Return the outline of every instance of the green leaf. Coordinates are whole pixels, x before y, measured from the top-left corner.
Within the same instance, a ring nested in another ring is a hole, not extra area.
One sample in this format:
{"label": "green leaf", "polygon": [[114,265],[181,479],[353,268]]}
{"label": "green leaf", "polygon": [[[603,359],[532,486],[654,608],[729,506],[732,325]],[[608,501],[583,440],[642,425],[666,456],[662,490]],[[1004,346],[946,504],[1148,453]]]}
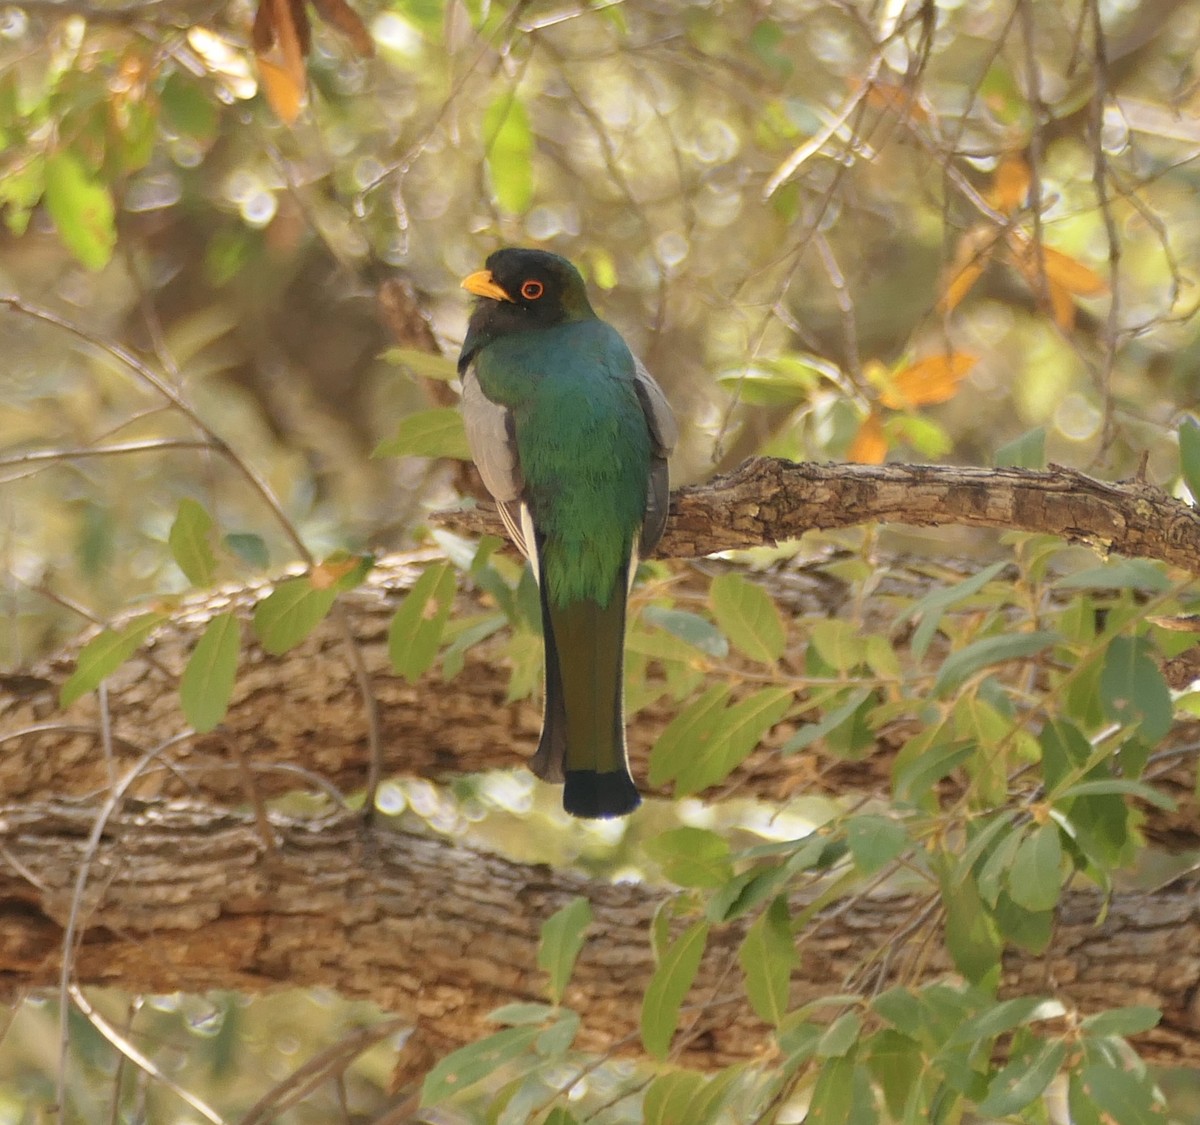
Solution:
{"label": "green leaf", "polygon": [[160,96],[160,102],[164,123],[175,133],[203,143],[214,138],[218,127],[218,103],[196,79],[182,71],[176,70],[169,75],[164,84]]}
{"label": "green leaf", "polygon": [[283,581],[255,607],[253,618],[254,629],[265,651],[277,655],[286,652],[303,641],[327,615],[336,599],[337,592],[334,588],[316,589],[306,575]]}
{"label": "green leaf", "polygon": [[776,361],[760,361],[754,366],[737,368],[723,372],[717,378],[717,383],[739,401],[751,406],[760,405],[780,406],[797,405],[810,400],[813,392],[826,373],[798,359],[786,357]]}
{"label": "green leaf", "polygon": [[850,691],[845,701],[835,708],[826,712],[818,722],[800,725],[796,732],[781,748],[781,754],[790,754],[806,748],[815,742],[830,735],[844,724],[854,718],[859,709],[873,693],[871,688],[860,688]]}
{"label": "green leaf", "polygon": [[579,1125],[578,1119],[568,1110],[561,1106],[554,1106],[543,1120],[541,1125]]}
{"label": "green leaf", "polygon": [[974,742],[961,740],[947,740],[946,734],[939,729],[930,729],[915,736],[904,745],[893,764],[893,788],[895,799],[900,802],[918,804],[929,799],[935,785],[975,752],[977,748]]}
{"label": "green leaf", "polygon": [[845,825],[847,843],[856,865],[863,874],[869,875],[874,873],[897,857],[909,844],[908,834],[904,825],[894,820],[880,816],[866,814],[853,817]]}
{"label": "green leaf", "polygon": [[153,612],[136,616],[118,630],[105,629],[85,645],[77,658],[75,670],[63,685],[60,692],[60,706],[66,708],[82,696],[94,690],[138,650],[149,634],[166,619],[165,615]]}
{"label": "green leaf", "polygon": [[796,953],[786,898],[778,895],[749,928],[739,950],[739,960],[745,979],[747,995],[755,1012],[761,1019],[778,1027],[788,1011],[791,973],[796,961]]}
{"label": "green leaf", "polygon": [[1066,800],[1082,796],[1117,794],[1130,796],[1147,802],[1167,811],[1174,811],[1178,804],[1170,797],[1145,783],[1119,778],[1112,778],[1079,782],[1056,795],[1058,800]]}
{"label": "green leaf", "polygon": [[528,1003],[514,1002],[493,1010],[484,1017],[487,1021],[508,1026],[520,1026],[533,1024],[542,1025],[557,1015],[560,1009],[550,1004],[527,1002]]}
{"label": "green leaf", "polygon": [[978,593],[991,581],[1005,569],[1007,562],[999,562],[954,585],[937,589],[922,598],[896,620],[898,625],[908,619],[918,621],[911,642],[912,653],[918,660],[923,659],[946,610]]}
{"label": "green leaf", "polygon": [[646,1125],[681,1125],[694,1119],[688,1114],[690,1105],[703,1086],[705,1080],[699,1072],[686,1070],[672,1070],[654,1078],[645,1091],[640,1119]]}
{"label": "green leaf", "polygon": [[534,159],[534,139],[528,115],[522,102],[510,91],[496,98],[484,113],[483,128],[488,176],[497,201],[502,209],[512,214],[521,215],[528,210],[534,195],[533,163]]}
{"label": "green leaf", "polygon": [[253,533],[230,533],[224,536],[223,542],[228,550],[254,568],[264,571],[270,564],[269,552],[265,542],[261,536]]}
{"label": "green leaf", "polygon": [[1194,418],[1189,417],[1184,420],[1179,430],[1179,441],[1182,478],[1192,496],[1193,504],[1200,505],[1200,426]]}
{"label": "green leaf", "polygon": [[1061,1040],[1046,1041],[1030,1058],[1020,1054],[1014,1058],[997,1073],[989,1084],[987,1097],[978,1106],[979,1115],[986,1117],[1004,1117],[1018,1112],[1042,1094],[1061,1069],[1067,1053],[1067,1044]]}
{"label": "green leaf", "polygon": [[1008,661],[1028,658],[1042,651],[1059,640],[1058,634],[1046,630],[1027,633],[1005,634],[982,638],[951,654],[942,665],[933,688],[933,695],[945,697],[958,690],[967,680],[986,667]]}
{"label": "green leaf", "polygon": [[660,1059],[665,1059],[678,1024],[681,1005],[695,978],[706,944],[709,927],[708,922],[698,921],[685,930],[666,950],[647,987],[644,996],[641,1017],[641,1032],[643,1043],[650,1054]]}
{"label": "green leaf", "polygon": [[[699,792],[723,781],[759,744],[764,736],[784,715],[794,699],[791,688],[765,688],[740,701],[714,717],[712,725],[695,732],[689,747],[680,745],[672,755],[676,796],[684,796]],[[666,730],[659,743],[666,738]]]}
{"label": "green leaf", "polygon": [[1145,1079],[1127,1070],[1101,1064],[1093,1064],[1085,1067],[1079,1076],[1078,1086],[1071,1084],[1071,1114],[1076,1114],[1076,1095],[1086,1096],[1102,1116],[1102,1120],[1120,1125],[1164,1125],[1168,1117],[1156,1108],[1153,1095]]}
{"label": "green leaf", "polygon": [[412,683],[419,679],[434,663],[446,623],[452,609],[456,590],[456,573],[449,561],[428,566],[398,608],[389,628],[388,651],[394,671]]}
{"label": "green leaf", "polygon": [[1015,903],[1032,912],[1050,910],[1058,904],[1062,881],[1062,846],[1058,827],[1052,823],[1046,823],[1024,838],[1017,850],[1008,874],[1008,893]]}
{"label": "green leaf", "polygon": [[715,684],[679,712],[659,737],[650,754],[648,780],[651,786],[661,786],[685,769],[697,743],[715,723],[731,693],[730,687],[725,684]]}
{"label": "green leaf", "polygon": [[1054,583],[1055,588],[1062,590],[1115,589],[1129,589],[1160,593],[1170,589],[1171,582],[1160,564],[1146,559],[1117,559],[1064,576]]}
{"label": "green leaf", "polygon": [[824,662],[834,671],[840,673],[850,673],[866,660],[866,640],[860,627],[852,621],[835,618],[825,618],[814,622],[809,631],[810,643]]}
{"label": "green leaf", "polygon": [[1133,1005],[1107,1010],[1084,1018],[1080,1024],[1081,1030],[1092,1036],[1100,1037],[1113,1036],[1126,1037],[1136,1035],[1152,1029],[1160,1023],[1162,1018],[1162,1011],[1156,1007],[1145,1005]]}
{"label": "green leaf", "polygon": [[815,1085],[805,1121],[809,1125],[849,1125],[854,1101],[853,1075],[855,1067],[852,1058],[837,1057],[829,1060],[821,1069]]}
{"label": "green leaf", "polygon": [[560,1003],[574,968],[577,957],[583,946],[585,932],[593,919],[592,909],[586,898],[578,897],[550,917],[542,927],[537,959],[538,967],[549,974],[548,991],[555,1004]]}
{"label": "green leaf", "polygon": [[210,537],[214,524],[212,518],[204,507],[194,499],[184,498],[180,503],[178,512],[169,532],[168,543],[176,564],[194,586],[203,587],[211,583],[216,573],[217,561],[210,542]]}
{"label": "green leaf", "polygon": [[540,1034],[540,1029],[536,1025],[506,1028],[458,1050],[443,1058],[427,1073],[422,1088],[421,1107],[429,1107],[449,1098],[495,1072],[506,1064],[526,1053]]}
{"label": "green leaf", "polygon": [[664,832],[648,840],[645,846],[646,854],[662,867],[663,875],[679,887],[720,887],[731,877],[733,872],[728,841],[722,835],[697,827],[686,826]]}
{"label": "green leaf", "polygon": [[1169,689],[1158,666],[1150,656],[1146,639],[1117,636],[1110,642],[1100,680],[1101,697],[1106,716],[1124,726],[1140,725],[1140,735],[1151,743],[1160,741],[1171,728],[1173,721],[1173,708]]}
{"label": "green leaf", "polygon": [[186,719],[197,733],[206,733],[214,728],[225,718],[234,685],[240,648],[240,628],[236,615],[229,611],[211,619],[189,658],[180,683],[181,702]]}
{"label": "green leaf", "polygon": [[385,351],[383,357],[386,361],[402,366],[416,377],[444,382],[450,382],[458,377],[457,365],[455,359],[448,355],[440,355],[415,348],[401,347],[392,347]]}
{"label": "green leaf", "polygon": [[91,173],[70,150],[61,150],[47,157],[45,164],[45,204],[63,243],[85,267],[96,272],[108,264],[116,244],[113,200],[106,185]]}
{"label": "green leaf", "polygon": [[947,949],[958,968],[970,982],[978,983],[999,971],[999,960],[1003,944],[993,922],[985,910],[974,883],[968,879],[959,883],[949,891],[943,890],[942,899],[946,914],[945,932]]}
{"label": "green leaf", "polygon": [[830,1025],[822,1035],[816,1049],[817,1056],[825,1058],[841,1058],[850,1053],[859,1039],[862,1029],[862,1016],[853,1010],[842,1014]]}
{"label": "green leaf", "polygon": [[1045,445],[1046,431],[1044,427],[1037,427],[1027,432],[1016,439],[997,448],[994,455],[993,462],[995,467],[1014,467],[1035,470],[1045,469]]}
{"label": "green leaf", "polygon": [[455,407],[442,407],[417,412],[401,419],[394,436],[377,443],[371,457],[403,456],[449,458],[467,461],[472,459],[461,414]]}
{"label": "green leaf", "polygon": [[641,617],[644,622],[666,631],[686,644],[715,659],[724,659],[729,653],[729,642],[713,624],[704,618],[688,611],[648,605],[642,612]]}
{"label": "green leaf", "polygon": [[786,641],[785,630],[777,607],[765,590],[735,572],[713,578],[709,597],[712,610],[718,625],[734,646],[748,658],[765,663],[774,664],[783,653]]}
{"label": "green leaf", "polygon": [[966,1021],[950,1036],[945,1045],[949,1048],[962,1045],[971,1046],[985,1046],[997,1036],[1039,1020],[1053,1019],[1062,1016],[1065,1010],[1060,1002],[1038,997],[1021,997],[997,1003]]}
{"label": "green leaf", "polygon": [[919,1044],[914,1039],[886,1027],[871,1037],[868,1064],[876,1083],[882,1090],[888,1110],[893,1119],[901,1120],[907,1102],[925,1067],[925,1060]]}

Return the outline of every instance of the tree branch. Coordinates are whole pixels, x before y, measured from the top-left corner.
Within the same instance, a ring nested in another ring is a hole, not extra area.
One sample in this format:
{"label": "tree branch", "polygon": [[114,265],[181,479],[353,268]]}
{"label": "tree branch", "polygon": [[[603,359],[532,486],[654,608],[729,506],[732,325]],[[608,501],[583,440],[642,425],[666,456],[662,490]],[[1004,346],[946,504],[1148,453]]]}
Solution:
{"label": "tree branch", "polygon": [[[1109,484],[1063,466],[1040,472],[1015,468],[797,463],[775,458],[754,458],[727,475],[677,491],[673,497],[671,519],[658,551],[662,557],[691,558],[733,549],[755,547],[800,537],[807,531],[886,522],[928,527],[956,525],[1047,533],[1125,555],[1159,560],[1200,574],[1200,513],[1141,480]],[[473,513],[439,513],[440,523],[472,531],[501,534],[499,521],[488,506]]]}

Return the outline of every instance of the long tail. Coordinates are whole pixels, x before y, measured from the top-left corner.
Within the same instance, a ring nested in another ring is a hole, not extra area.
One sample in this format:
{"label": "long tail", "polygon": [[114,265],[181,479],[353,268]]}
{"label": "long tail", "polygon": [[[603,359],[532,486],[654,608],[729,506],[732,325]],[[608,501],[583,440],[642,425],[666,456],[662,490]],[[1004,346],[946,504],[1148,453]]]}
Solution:
{"label": "long tail", "polygon": [[563,805],[568,814],[586,818],[609,818],[628,814],[640,804],[640,797],[629,771],[625,743],[623,705],[623,654],[627,580],[623,571],[607,607],[585,598],[560,607],[550,604],[544,583],[540,588],[546,663],[544,726],[539,746],[530,766],[536,775],[549,782],[565,782]]}

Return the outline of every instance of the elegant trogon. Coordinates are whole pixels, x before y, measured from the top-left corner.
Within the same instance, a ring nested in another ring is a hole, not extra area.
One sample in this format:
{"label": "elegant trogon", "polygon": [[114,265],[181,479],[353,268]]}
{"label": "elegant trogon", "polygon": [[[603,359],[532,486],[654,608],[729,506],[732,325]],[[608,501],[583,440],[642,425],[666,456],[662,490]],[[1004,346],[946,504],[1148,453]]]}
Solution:
{"label": "elegant trogon", "polygon": [[511,248],[497,251],[461,284],[476,298],[458,365],[467,438],[476,464],[512,539],[532,564],[540,595],[545,655],[544,728],[530,768],[543,780],[564,784],[563,808],[578,817],[605,818],[628,814],[641,802],[628,768],[623,717],[623,650],[627,594],[639,556],[648,554],[662,535],[668,511],[667,457],[677,438],[676,424],[664,394],[615,329],[597,317],[590,304],[581,275],[567,259],[539,250]]}

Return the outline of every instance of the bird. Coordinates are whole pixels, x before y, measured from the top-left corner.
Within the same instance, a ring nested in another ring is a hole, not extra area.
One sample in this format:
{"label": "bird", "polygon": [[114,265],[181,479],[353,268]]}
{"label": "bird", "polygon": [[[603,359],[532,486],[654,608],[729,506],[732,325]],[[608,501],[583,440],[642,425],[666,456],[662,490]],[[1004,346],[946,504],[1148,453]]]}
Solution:
{"label": "bird", "polygon": [[539,249],[510,247],[497,250],[460,284],[475,298],[458,363],[465,430],[472,457],[512,540],[531,565],[539,590],[545,665],[543,727],[530,768],[542,780],[563,785],[563,809],[577,818],[606,819],[630,814],[642,801],[629,769],[625,737],[623,663],[627,597],[639,559],[649,554],[663,535],[669,508],[668,458],[678,438],[677,423],[664,393],[615,328],[595,314],[581,273],[564,257]]}

